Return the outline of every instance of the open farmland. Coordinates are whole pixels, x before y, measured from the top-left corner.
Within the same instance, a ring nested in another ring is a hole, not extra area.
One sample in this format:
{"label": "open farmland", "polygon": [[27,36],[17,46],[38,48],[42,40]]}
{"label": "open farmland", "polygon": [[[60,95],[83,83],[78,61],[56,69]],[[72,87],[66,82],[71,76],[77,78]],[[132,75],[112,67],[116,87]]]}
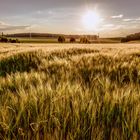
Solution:
{"label": "open farmland", "polygon": [[140,44],[73,44],[0,44],[0,126],[0,139],[18,139],[57,140],[140,140]]}

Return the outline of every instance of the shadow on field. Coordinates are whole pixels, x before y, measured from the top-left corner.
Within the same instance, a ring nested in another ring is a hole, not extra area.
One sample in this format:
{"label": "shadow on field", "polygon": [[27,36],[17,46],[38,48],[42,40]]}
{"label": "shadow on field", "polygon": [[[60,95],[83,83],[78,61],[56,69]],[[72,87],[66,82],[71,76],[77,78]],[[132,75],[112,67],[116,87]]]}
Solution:
{"label": "shadow on field", "polygon": [[37,52],[32,52],[30,53],[31,52],[27,53],[19,54],[12,56],[11,56],[0,61],[0,76],[6,76],[8,74],[19,72],[26,72],[24,71],[28,72],[32,70],[33,69],[37,70],[39,65],[40,65],[41,61],[41,60]]}
{"label": "shadow on field", "polygon": [[[98,50],[84,49],[68,49],[70,50],[66,50],[44,53],[46,52],[39,51],[23,53],[11,56],[0,61],[0,76],[4,76],[9,75],[13,73],[20,72],[20,73],[24,72],[39,71],[44,71],[50,75],[50,77],[55,76],[56,80],[56,81],[62,79],[64,74],[64,77],[68,77],[72,80],[77,81],[82,81],[85,85],[89,86],[93,85],[94,80],[98,77],[105,77],[109,79],[111,83],[112,82],[118,83],[118,85],[126,84],[131,83],[140,83],[140,76],[139,72],[140,64],[139,65],[140,58],[140,54],[138,53],[132,54],[122,57],[115,58],[108,56],[101,55],[91,56],[84,56],[81,55],[93,53],[98,53]],[[71,56],[79,56],[83,56],[75,60],[71,58],[73,57]]]}
{"label": "shadow on field", "polygon": [[30,72],[32,70],[38,70],[40,66],[43,59],[45,59],[47,61],[54,60],[52,59],[57,58],[55,57],[63,59],[64,58],[68,58],[72,56],[86,54],[95,53],[99,52],[98,50],[86,49],[68,49],[70,50],[57,51],[55,52],[45,53],[41,50],[32,52],[29,52],[17,54],[1,60],[0,63],[0,76],[6,76],[8,74],[19,72]]}

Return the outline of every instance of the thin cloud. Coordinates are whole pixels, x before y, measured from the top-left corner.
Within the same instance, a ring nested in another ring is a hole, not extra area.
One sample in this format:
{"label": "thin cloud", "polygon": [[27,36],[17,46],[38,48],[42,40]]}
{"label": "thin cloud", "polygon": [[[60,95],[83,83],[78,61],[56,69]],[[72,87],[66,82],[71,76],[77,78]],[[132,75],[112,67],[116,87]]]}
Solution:
{"label": "thin cloud", "polygon": [[11,25],[2,21],[0,21],[0,31],[7,31],[16,30],[20,30],[27,29],[29,27],[31,27],[26,25],[21,26],[17,25]]}
{"label": "thin cloud", "polygon": [[121,15],[116,15],[110,17],[113,19],[119,19],[123,18],[124,15],[120,14]]}
{"label": "thin cloud", "polygon": [[128,19],[123,19],[124,22],[136,22],[140,21],[140,18],[126,18]]}
{"label": "thin cloud", "polygon": [[124,22],[129,22],[134,20],[135,19],[131,19],[127,18],[129,19],[123,19]]}
{"label": "thin cloud", "polygon": [[31,18],[39,20],[37,19],[39,19],[46,22],[47,21],[52,23],[54,22],[58,22],[56,21],[60,22],[69,21],[67,20],[71,21],[70,20],[72,21],[76,19],[79,19],[81,17],[81,13],[79,13],[77,9],[73,8],[55,8],[57,9],[53,9],[49,10],[51,9],[45,10],[40,11],[42,10],[40,10],[33,13],[32,13],[31,17],[32,16]]}
{"label": "thin cloud", "polygon": [[2,21],[0,21],[0,27],[3,26],[7,26],[10,25]]}
{"label": "thin cloud", "polygon": [[19,30],[23,30],[28,28],[30,26],[7,26],[9,27],[0,28],[0,31],[6,31]]}
{"label": "thin cloud", "polygon": [[113,24],[106,24],[104,25],[103,26],[103,27],[107,27],[107,28],[116,26]]}
{"label": "thin cloud", "polygon": [[110,24],[104,24],[106,25],[102,25],[102,28],[101,26],[100,31],[110,31],[119,30],[125,26],[121,24],[120,25]]}
{"label": "thin cloud", "polygon": [[136,21],[140,21],[140,17],[136,19]]}

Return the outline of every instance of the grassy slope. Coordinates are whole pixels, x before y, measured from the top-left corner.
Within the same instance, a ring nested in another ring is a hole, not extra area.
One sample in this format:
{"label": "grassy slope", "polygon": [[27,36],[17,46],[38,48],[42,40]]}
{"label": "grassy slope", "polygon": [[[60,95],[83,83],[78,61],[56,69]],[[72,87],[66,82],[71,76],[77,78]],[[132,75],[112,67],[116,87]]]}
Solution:
{"label": "grassy slope", "polygon": [[138,140],[140,136],[140,116],[139,118],[140,106],[140,52],[132,52],[125,55],[116,57],[102,54],[97,49],[81,48],[70,48],[64,50],[47,52],[43,51],[37,51],[23,52],[2,58],[0,62],[0,92],[1,96],[0,101],[0,138],[3,139],[46,139],[51,140],[68,139],[74,139],[79,140],[83,139],[106,140]]}

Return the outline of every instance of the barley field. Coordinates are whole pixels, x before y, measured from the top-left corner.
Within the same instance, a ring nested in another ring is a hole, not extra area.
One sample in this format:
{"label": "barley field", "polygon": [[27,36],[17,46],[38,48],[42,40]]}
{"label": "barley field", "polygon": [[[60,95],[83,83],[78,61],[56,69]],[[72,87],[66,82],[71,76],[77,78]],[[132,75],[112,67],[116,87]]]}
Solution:
{"label": "barley field", "polygon": [[0,139],[5,140],[139,140],[140,138],[140,44],[134,44],[65,44],[0,44],[0,124]]}

